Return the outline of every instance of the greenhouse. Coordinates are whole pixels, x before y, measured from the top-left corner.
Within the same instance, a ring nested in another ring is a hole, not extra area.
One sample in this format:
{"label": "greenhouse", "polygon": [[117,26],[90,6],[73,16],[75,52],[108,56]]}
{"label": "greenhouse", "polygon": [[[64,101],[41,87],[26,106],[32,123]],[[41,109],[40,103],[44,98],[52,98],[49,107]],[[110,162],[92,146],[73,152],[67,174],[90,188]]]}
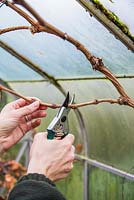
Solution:
{"label": "greenhouse", "polygon": [[[69,126],[69,132],[75,135],[76,160],[73,169],[67,178],[56,183],[57,187],[68,200],[134,200],[134,125],[133,121],[134,115],[134,15],[134,2],[130,0],[60,0],[56,1],[52,0],[47,1],[27,0],[0,0],[0,58],[1,109],[9,102],[14,100],[22,95],[22,97],[36,97],[49,105],[62,105],[68,92],[70,96],[75,98],[68,116]],[[37,129],[30,133],[4,155],[3,160],[16,160],[27,167],[29,151],[33,132],[44,132],[60,108],[54,109],[48,106],[47,113],[47,117],[43,119],[41,124]],[[2,186],[0,190],[0,196],[5,195],[5,188]],[[0,163],[0,173],[2,174],[2,168]]]}

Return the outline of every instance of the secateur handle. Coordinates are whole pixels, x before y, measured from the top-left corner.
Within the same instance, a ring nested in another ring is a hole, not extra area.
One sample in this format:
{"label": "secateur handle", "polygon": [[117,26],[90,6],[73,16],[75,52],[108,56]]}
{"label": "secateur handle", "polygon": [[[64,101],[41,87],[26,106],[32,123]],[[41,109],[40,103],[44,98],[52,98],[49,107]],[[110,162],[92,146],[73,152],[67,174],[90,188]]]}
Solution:
{"label": "secateur handle", "polygon": [[47,130],[48,135],[47,133],[47,139],[51,140],[54,139],[55,135],[55,132],[52,130]]}

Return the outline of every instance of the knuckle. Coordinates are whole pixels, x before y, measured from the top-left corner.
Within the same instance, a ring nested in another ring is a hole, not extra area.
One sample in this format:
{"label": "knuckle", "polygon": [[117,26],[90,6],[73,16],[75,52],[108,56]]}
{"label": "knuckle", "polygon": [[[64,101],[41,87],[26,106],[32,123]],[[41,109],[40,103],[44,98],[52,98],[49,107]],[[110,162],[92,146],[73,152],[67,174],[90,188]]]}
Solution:
{"label": "knuckle", "polygon": [[64,147],[68,149],[72,148],[71,147],[71,143],[68,141],[67,141],[64,143]]}
{"label": "knuckle", "polygon": [[66,170],[67,174],[68,173],[71,171],[71,167],[68,167]]}
{"label": "knuckle", "polygon": [[69,162],[73,162],[75,159],[75,155],[71,153],[72,154],[68,154],[66,157],[66,161]]}
{"label": "knuckle", "polygon": [[73,168],[73,164],[71,163],[70,165],[66,167],[65,171],[69,173]]}
{"label": "knuckle", "polygon": [[70,160],[73,161],[74,161],[75,157],[75,155],[73,153],[70,157]]}

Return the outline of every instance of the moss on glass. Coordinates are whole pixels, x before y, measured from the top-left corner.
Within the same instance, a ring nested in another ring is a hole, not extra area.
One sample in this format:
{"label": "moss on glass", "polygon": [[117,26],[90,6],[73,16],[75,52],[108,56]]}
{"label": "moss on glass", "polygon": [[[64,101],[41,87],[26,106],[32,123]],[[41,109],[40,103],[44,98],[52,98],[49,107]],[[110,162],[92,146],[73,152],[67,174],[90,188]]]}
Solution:
{"label": "moss on glass", "polygon": [[123,23],[116,14],[112,12],[107,9],[101,4],[99,0],[91,0],[94,4],[96,7],[97,8],[111,21],[121,29],[123,33],[127,35],[133,42],[134,40],[134,36],[132,36],[129,30],[129,29],[126,24]]}

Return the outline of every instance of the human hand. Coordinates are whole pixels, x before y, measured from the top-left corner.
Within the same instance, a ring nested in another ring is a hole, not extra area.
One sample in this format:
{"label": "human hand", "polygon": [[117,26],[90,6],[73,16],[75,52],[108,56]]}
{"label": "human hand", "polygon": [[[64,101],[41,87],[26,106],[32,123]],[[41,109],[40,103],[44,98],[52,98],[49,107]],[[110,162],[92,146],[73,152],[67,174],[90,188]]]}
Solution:
{"label": "human hand", "polygon": [[38,118],[41,118],[46,116],[46,112],[42,111],[43,110],[47,108],[43,106],[40,106],[40,104],[39,100],[36,99],[34,102],[28,105],[26,101],[23,99],[19,99],[6,105],[2,110],[0,114],[0,152],[4,151],[8,149],[18,142],[27,132],[36,127],[40,125],[41,120]]}
{"label": "human hand", "polygon": [[47,137],[47,133],[39,133],[35,135],[33,143],[30,152],[30,160],[27,173],[37,173],[42,174],[49,178],[49,179],[53,181],[57,181],[64,178],[68,176],[69,172],[72,170],[73,166],[73,162],[75,157],[74,153],[75,149],[73,145],[72,145],[74,141],[74,136],[71,134],[69,134],[61,140],[48,140]]}

